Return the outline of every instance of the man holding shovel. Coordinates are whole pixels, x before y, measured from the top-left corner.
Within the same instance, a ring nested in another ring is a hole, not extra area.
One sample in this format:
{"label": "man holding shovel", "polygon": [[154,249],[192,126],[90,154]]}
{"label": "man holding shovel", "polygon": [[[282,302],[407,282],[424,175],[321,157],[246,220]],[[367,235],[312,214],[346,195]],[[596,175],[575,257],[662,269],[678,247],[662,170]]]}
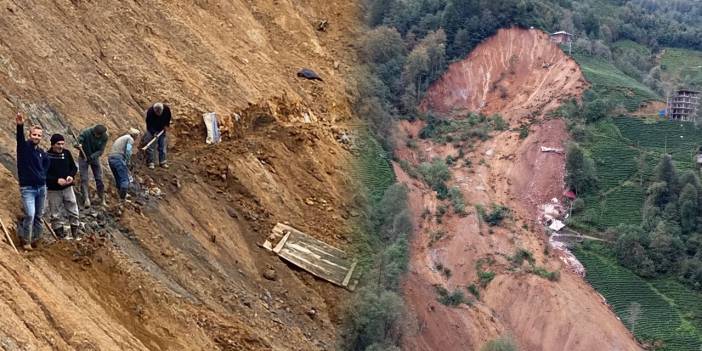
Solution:
{"label": "man holding shovel", "polygon": [[130,183],[129,176],[129,167],[131,160],[135,138],[139,137],[140,131],[135,128],[131,128],[127,133],[116,139],[111,148],[111,150],[108,156],[108,163],[115,179],[115,183],[118,189],[119,199],[119,205],[122,206],[125,202]]}
{"label": "man holding shovel", "polygon": [[[171,119],[171,112],[169,106],[162,104],[164,103],[157,102],[147,109],[146,114],[146,131],[143,142],[148,143],[149,146],[146,151],[148,167],[153,170],[155,166],[155,158],[156,148],[158,149],[159,165],[164,168],[168,168],[167,159],[167,144],[166,133],[170,125]],[[155,137],[158,140],[152,141]]]}
{"label": "man holding shovel", "polygon": [[84,208],[90,208],[89,181],[90,177],[89,173],[91,169],[95,180],[99,200],[102,206],[106,206],[105,192],[105,188],[102,176],[103,175],[100,158],[106,147],[108,139],[107,128],[99,124],[92,127],[87,128],[80,133],[76,147],[79,149],[79,171],[81,178],[81,189],[84,199]]}
{"label": "man holding shovel", "polygon": [[46,175],[49,165],[49,159],[46,153],[38,146],[44,133],[40,126],[32,126],[29,130],[29,140],[25,140],[24,129],[24,117],[18,112],[16,118],[17,166],[21,198],[25,212],[25,216],[19,228],[18,233],[25,250],[32,250],[32,246],[40,237],[42,233],[42,216],[47,193],[46,180]]}

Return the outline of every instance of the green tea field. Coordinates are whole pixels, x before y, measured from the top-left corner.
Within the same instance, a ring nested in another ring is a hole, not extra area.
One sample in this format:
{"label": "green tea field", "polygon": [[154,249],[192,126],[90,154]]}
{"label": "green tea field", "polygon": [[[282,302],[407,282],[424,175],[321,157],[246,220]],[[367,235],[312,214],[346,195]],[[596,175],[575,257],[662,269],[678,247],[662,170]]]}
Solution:
{"label": "green tea field", "polygon": [[[673,281],[663,280],[649,282],[639,277],[632,272],[618,265],[614,259],[593,249],[577,249],[576,254],[587,270],[586,280],[603,295],[614,311],[639,340],[651,344],[660,345],[656,350],[673,351],[698,351],[702,345],[700,322],[700,303],[702,296]],[[633,317],[636,303],[640,306],[639,318]]]}
{"label": "green tea field", "polygon": [[617,106],[623,107],[628,111],[636,111],[644,102],[654,100],[662,100],[662,98],[649,88],[633,78],[624,73],[612,64],[599,59],[586,56],[576,55],[575,58],[580,65],[582,71],[585,77],[591,84],[593,90],[603,96],[605,96]]}
{"label": "green tea field", "polygon": [[620,224],[638,224],[641,220],[641,210],[645,197],[645,190],[655,167],[664,153],[671,154],[678,171],[693,170],[696,151],[702,144],[702,129],[696,129],[692,123],[664,121],[648,121],[638,118],[618,117],[600,121],[588,127],[592,135],[591,141],[582,144],[594,161],[598,180],[598,192],[583,198],[586,206],[584,211],[574,217],[575,224],[600,230]]}

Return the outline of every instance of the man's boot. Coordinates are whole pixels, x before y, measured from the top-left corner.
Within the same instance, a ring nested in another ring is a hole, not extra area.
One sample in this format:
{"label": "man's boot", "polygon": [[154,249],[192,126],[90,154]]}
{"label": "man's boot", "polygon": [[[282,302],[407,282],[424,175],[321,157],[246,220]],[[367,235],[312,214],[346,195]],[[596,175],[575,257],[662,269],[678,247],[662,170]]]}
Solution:
{"label": "man's boot", "polygon": [[99,201],[101,206],[106,207],[107,207],[107,204],[105,195],[104,191],[100,192],[98,194]]}
{"label": "man's boot", "polygon": [[81,234],[79,233],[80,227],[79,225],[70,225],[70,230],[72,235],[75,240],[79,241],[81,238]]}

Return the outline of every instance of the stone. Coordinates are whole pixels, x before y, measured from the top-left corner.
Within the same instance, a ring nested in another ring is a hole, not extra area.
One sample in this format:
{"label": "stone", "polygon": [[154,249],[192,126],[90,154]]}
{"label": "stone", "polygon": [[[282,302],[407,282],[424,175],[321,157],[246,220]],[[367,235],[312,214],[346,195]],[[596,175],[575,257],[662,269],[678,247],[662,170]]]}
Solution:
{"label": "stone", "polygon": [[272,268],[267,268],[263,273],[263,277],[268,280],[274,281],[277,279],[277,275],[276,271]]}

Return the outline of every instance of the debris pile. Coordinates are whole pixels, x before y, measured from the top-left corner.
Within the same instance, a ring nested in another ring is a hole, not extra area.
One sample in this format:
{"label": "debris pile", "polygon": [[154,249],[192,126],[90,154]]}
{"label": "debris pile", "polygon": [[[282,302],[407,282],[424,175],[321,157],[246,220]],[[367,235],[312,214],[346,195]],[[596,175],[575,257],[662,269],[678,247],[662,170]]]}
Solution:
{"label": "debris pile", "polygon": [[549,203],[541,205],[539,209],[539,220],[543,225],[547,227],[550,234],[548,244],[557,254],[559,258],[566,266],[569,270],[583,277],[585,276],[585,268],[573,254],[569,249],[569,242],[566,238],[574,238],[579,239],[578,234],[569,230],[561,220],[562,219],[568,218],[568,213],[564,207],[557,198],[552,198]]}

